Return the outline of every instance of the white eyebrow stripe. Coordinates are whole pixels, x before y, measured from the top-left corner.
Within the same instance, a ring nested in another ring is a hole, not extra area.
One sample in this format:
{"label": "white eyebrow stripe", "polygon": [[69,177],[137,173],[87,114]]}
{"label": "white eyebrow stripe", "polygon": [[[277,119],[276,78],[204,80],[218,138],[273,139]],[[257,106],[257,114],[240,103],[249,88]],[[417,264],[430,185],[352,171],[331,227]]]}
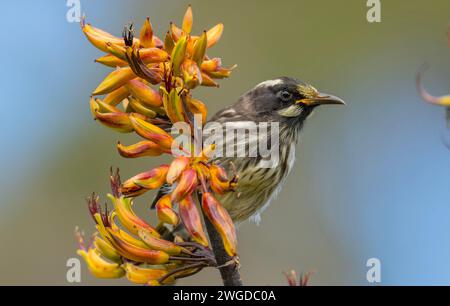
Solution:
{"label": "white eyebrow stripe", "polygon": [[232,108],[227,110],[226,110],[221,113],[220,115],[223,116],[234,115],[236,114],[236,110]]}
{"label": "white eyebrow stripe", "polygon": [[256,88],[263,87],[272,87],[276,85],[284,83],[283,82],[283,80],[279,79],[275,79],[273,80],[269,80],[259,83],[256,87]]}

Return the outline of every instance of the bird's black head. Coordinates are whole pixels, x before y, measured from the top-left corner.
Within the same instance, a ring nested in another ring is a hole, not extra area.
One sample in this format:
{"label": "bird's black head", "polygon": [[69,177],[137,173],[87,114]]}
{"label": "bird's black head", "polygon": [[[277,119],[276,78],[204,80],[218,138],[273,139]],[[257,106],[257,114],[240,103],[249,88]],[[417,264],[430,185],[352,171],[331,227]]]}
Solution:
{"label": "bird's black head", "polygon": [[266,81],[259,84],[254,88],[242,96],[238,102],[233,107],[240,113],[246,113],[250,120],[259,121],[278,121],[281,123],[300,123],[311,114],[312,110],[321,105],[332,104],[345,104],[343,100],[335,96],[321,93],[312,86],[296,79],[288,77],[281,77],[276,79]]}

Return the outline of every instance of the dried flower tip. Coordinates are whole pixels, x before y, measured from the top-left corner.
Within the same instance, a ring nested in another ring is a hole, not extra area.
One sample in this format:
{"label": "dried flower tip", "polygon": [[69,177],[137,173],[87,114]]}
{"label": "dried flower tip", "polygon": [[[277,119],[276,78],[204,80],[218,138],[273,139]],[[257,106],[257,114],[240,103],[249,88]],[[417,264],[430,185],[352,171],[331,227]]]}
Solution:
{"label": "dried flower tip", "polygon": [[121,181],[119,170],[119,168],[116,168],[116,170],[114,173],[112,166],[110,169],[110,183],[113,197],[119,198],[121,195],[120,191]]}
{"label": "dried flower tip", "polygon": [[301,274],[300,278],[298,278],[297,273],[293,270],[289,271],[291,272],[286,272],[284,273],[287,279],[289,286],[308,286],[309,284],[310,278],[317,272],[313,271],[309,271]]}
{"label": "dried flower tip", "polygon": [[162,79],[162,72],[159,67],[154,65],[149,67],[144,63],[141,57],[140,53],[140,49],[130,48],[132,47],[126,47],[126,59],[131,68],[135,75],[140,77],[154,85],[161,83]]}
{"label": "dried flower tip", "polygon": [[131,47],[133,46],[133,42],[135,34],[134,29],[133,23],[128,24],[130,25],[125,26],[123,32],[122,37],[123,35],[124,42],[126,46]]}

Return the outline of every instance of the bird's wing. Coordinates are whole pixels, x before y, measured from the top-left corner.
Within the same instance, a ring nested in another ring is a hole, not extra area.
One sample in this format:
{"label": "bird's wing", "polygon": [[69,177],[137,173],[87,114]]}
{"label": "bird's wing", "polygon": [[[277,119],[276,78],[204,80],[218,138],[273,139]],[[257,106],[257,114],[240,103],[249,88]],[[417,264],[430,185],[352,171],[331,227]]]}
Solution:
{"label": "bird's wing", "polygon": [[246,120],[245,116],[245,112],[241,112],[237,110],[234,106],[230,106],[228,107],[223,109],[214,114],[208,121],[209,122],[216,122],[223,123],[233,121],[239,121]]}

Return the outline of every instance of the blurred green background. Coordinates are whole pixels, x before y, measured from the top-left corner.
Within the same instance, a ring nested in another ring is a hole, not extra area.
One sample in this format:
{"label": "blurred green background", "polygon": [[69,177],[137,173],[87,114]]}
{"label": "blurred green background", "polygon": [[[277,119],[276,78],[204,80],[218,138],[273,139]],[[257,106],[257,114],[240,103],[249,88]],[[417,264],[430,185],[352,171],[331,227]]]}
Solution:
{"label": "blurred green background", "polygon": [[[338,95],[348,102],[348,108],[320,108],[306,125],[297,154],[296,166],[281,194],[263,215],[261,226],[247,223],[238,229],[243,282],[249,285],[286,285],[282,272],[294,269],[298,271],[317,270],[312,285],[366,285],[366,260],[375,256],[382,262],[382,284],[450,284],[450,151],[442,144],[442,138],[450,138],[450,132],[446,133],[443,109],[422,103],[416,92],[414,78],[421,64],[428,61],[432,68],[427,72],[425,82],[431,92],[439,94],[449,93],[450,57],[446,34],[450,21],[450,2],[446,0],[434,1],[382,1],[382,23],[369,24],[366,19],[367,6],[365,0],[219,1],[81,0],[82,11],[93,25],[120,36],[124,24],[132,20],[139,28],[146,16],[150,17],[157,34],[163,36],[171,20],[180,22],[188,3],[192,4],[194,11],[194,31],[199,32],[222,21],[226,26],[221,42],[210,51],[210,55],[222,57],[225,65],[239,64],[231,78],[220,82],[221,89],[199,89],[196,95],[209,104],[211,113],[234,102],[241,94],[263,80],[285,75],[297,77],[313,84],[320,90]],[[117,139],[129,145],[137,136],[117,134],[93,121],[89,112],[88,96],[109,70],[93,62],[101,53],[88,43],[77,24],[66,21],[66,1],[22,1],[3,3],[2,28],[6,34],[2,42],[1,54],[6,72],[0,76],[3,92],[1,123],[4,147],[0,152],[2,167],[0,190],[2,197],[0,212],[0,284],[51,284],[66,285],[66,260],[75,256],[76,244],[72,234],[77,224],[89,234],[94,228],[83,200],[92,190],[103,196],[108,192],[108,170],[111,165],[120,167],[123,177],[129,177],[161,161],[152,159],[124,160],[114,151]],[[221,284],[215,270],[207,270],[179,283],[191,285]],[[83,264],[82,285],[129,284],[126,280],[111,281],[92,278]],[[139,212],[148,216],[149,194],[138,202]]]}

